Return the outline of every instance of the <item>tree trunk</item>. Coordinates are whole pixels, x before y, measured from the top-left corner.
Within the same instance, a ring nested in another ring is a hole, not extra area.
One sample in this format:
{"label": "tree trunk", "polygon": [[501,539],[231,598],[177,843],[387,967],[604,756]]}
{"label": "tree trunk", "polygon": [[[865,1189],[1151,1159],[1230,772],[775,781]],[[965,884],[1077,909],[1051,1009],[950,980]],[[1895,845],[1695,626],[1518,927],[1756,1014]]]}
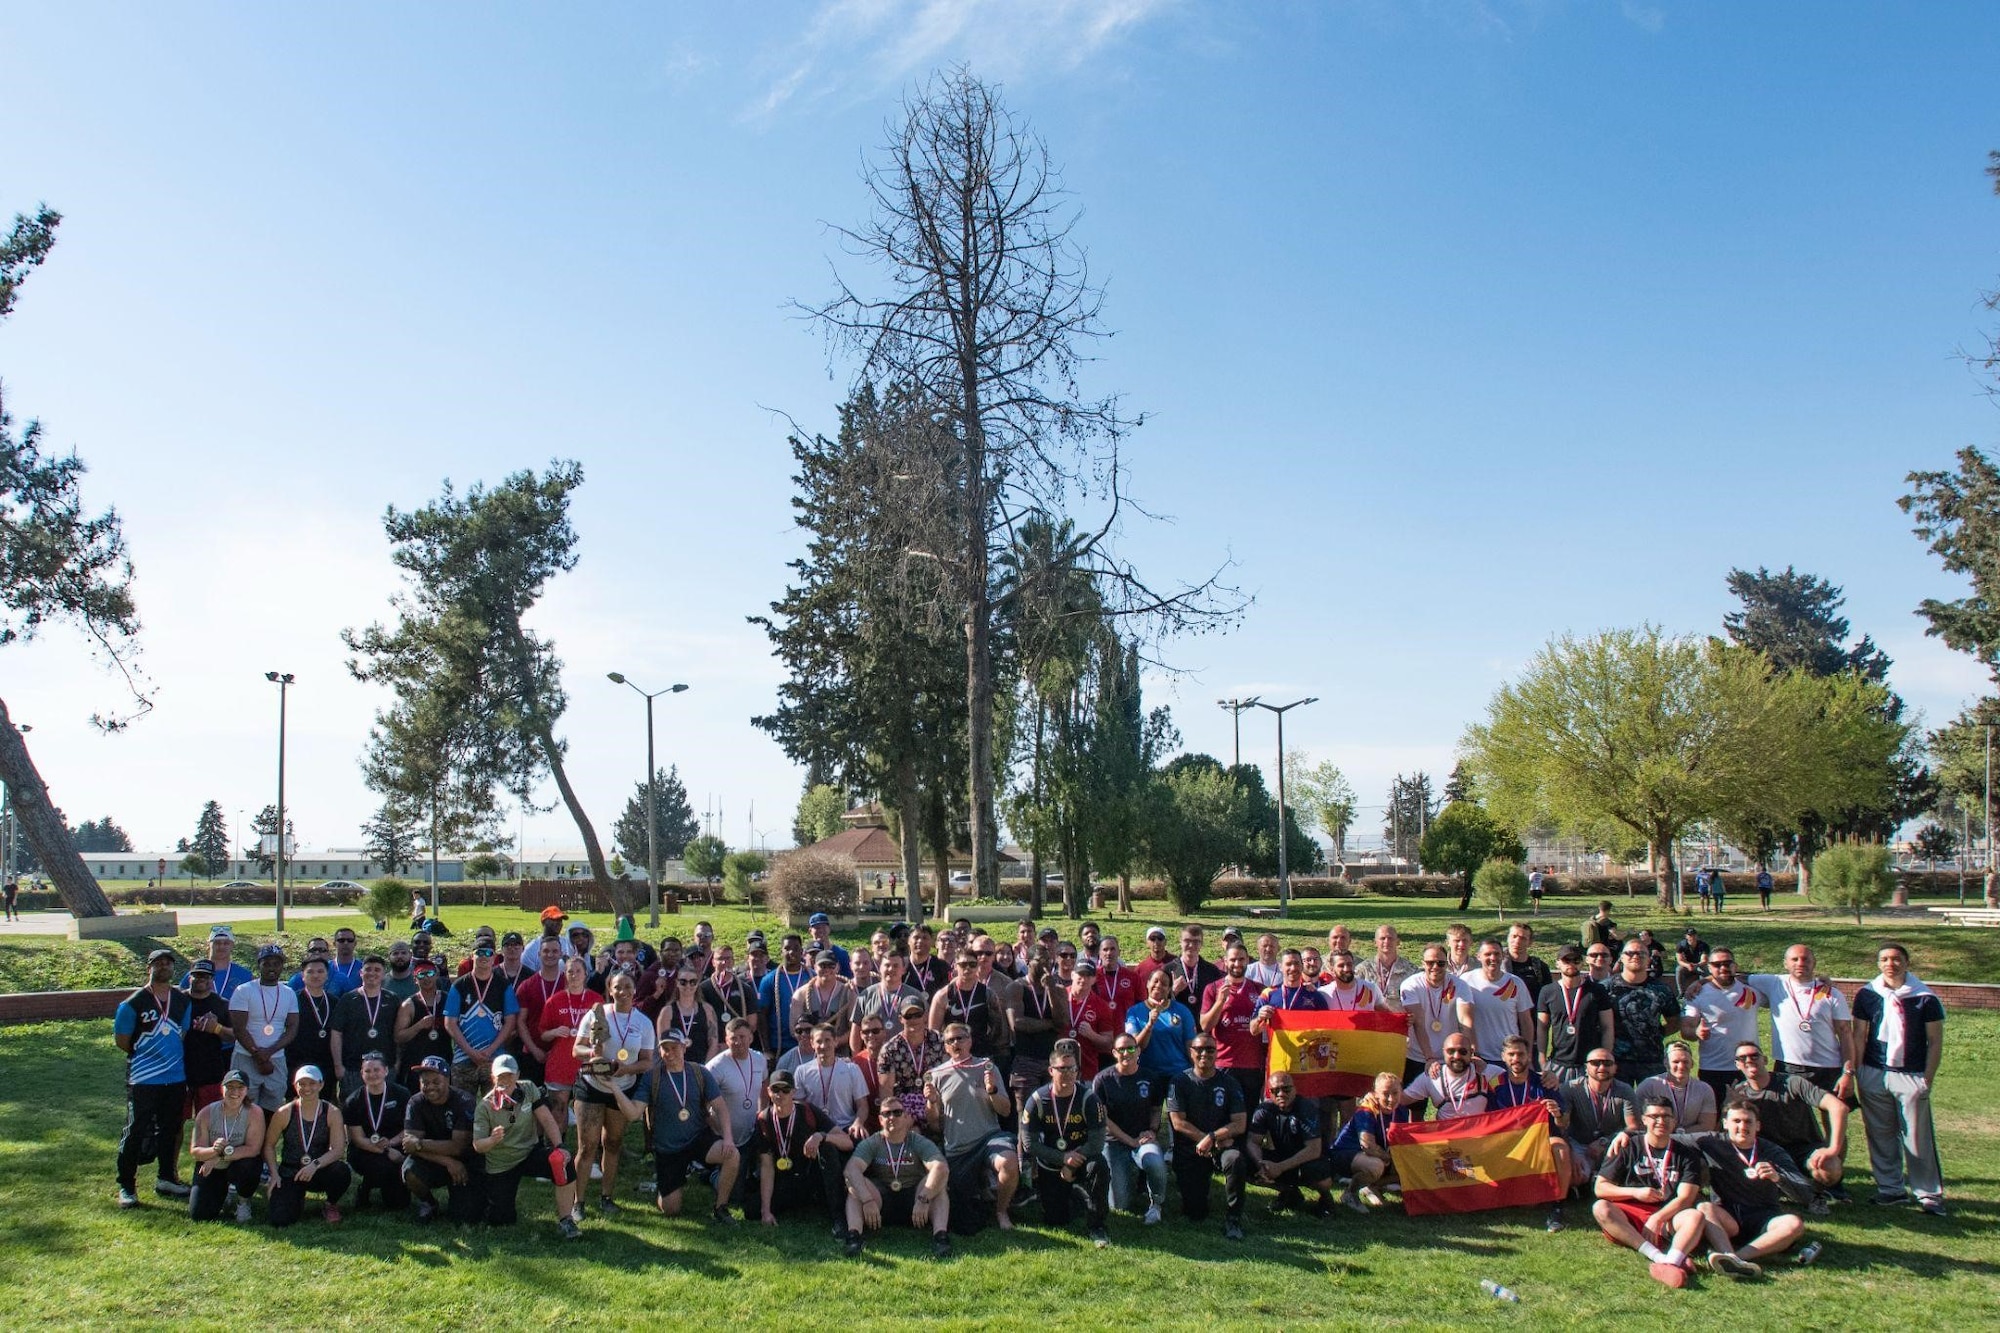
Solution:
{"label": "tree trunk", "polygon": [[1663,910],[1672,910],[1676,907],[1678,868],[1671,839],[1655,836],[1651,850],[1652,857],[1656,870],[1656,887],[1659,907]]}
{"label": "tree trunk", "polygon": [[923,903],[921,891],[919,825],[916,768],[914,758],[906,755],[897,761],[896,776],[900,806],[900,846],[903,868],[905,908],[907,918],[913,925],[923,920]]}
{"label": "tree trunk", "polygon": [[[1031,835],[1030,901],[1029,914],[1038,918],[1045,912],[1046,904],[1040,832],[1038,827]],[[1038,812],[1042,801],[1041,775],[1044,735],[1045,704],[1038,691],[1036,699],[1035,730],[1033,762],[1033,800]]]}
{"label": "tree trunk", "polygon": [[1130,914],[1133,910],[1131,894],[1131,876],[1129,870],[1118,873],[1118,909],[1121,913]]}
{"label": "tree trunk", "polygon": [[[969,835],[973,865],[973,896],[976,901],[998,893],[993,839],[989,834],[994,818],[994,775],[992,757],[993,699],[989,552],[991,515],[980,387],[981,369],[973,349],[981,332],[974,326],[961,329],[959,363],[962,418],[965,442],[966,529],[965,574],[969,780]],[[980,303],[975,299],[963,308],[976,311]]]}
{"label": "tree trunk", "polygon": [[951,896],[949,861],[949,847],[947,842],[933,849],[936,884],[934,917],[941,926],[948,918]]}
{"label": "tree trunk", "polygon": [[61,816],[57,813],[22,738],[12,721],[4,702],[0,700],[0,779],[6,786],[9,803],[25,839],[73,916],[80,919],[110,917],[115,911],[76,850]]}
{"label": "tree trunk", "polygon": [[607,894],[613,905],[614,915],[628,915],[635,913],[635,903],[628,884],[620,885],[609,874],[597,835],[567,775],[559,747],[548,727],[537,729],[536,736],[562,800],[579,831],[594,880]]}

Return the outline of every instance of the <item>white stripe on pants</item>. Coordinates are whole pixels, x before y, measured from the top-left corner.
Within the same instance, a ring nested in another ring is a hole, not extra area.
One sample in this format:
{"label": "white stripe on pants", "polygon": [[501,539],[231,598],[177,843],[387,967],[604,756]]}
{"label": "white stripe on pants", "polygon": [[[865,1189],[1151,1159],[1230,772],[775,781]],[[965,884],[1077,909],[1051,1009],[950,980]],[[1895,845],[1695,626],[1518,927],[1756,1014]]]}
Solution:
{"label": "white stripe on pants", "polygon": [[1943,1194],[1940,1163],[1934,1136],[1929,1090],[1921,1076],[1864,1066],[1858,1072],[1858,1086],[1872,1171],[1880,1194],[1912,1193],[1921,1201],[1941,1200]]}

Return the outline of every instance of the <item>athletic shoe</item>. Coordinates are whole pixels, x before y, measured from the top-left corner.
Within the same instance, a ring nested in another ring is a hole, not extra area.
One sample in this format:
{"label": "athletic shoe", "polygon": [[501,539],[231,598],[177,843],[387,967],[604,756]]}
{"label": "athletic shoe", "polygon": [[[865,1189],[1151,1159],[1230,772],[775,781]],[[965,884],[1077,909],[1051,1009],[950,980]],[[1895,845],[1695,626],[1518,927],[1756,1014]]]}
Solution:
{"label": "athletic shoe", "polygon": [[619,1206],[611,1196],[600,1196],[598,1203],[600,1215],[607,1218],[611,1217],[619,1211]]}
{"label": "athletic shoe", "polygon": [[1318,1220],[1324,1220],[1330,1217],[1332,1212],[1332,1206],[1329,1200],[1321,1198],[1305,1208],[1306,1214]]}
{"label": "athletic shoe", "polygon": [[1342,1204],[1351,1210],[1365,1215],[1369,1212],[1369,1208],[1352,1188],[1342,1193],[1341,1200]]}
{"label": "athletic shoe", "polygon": [[721,1206],[712,1209],[711,1220],[715,1225],[733,1226],[738,1224],[738,1219],[731,1213],[727,1207]]}
{"label": "athletic shoe", "polygon": [[1946,1207],[1942,1199],[1927,1199],[1920,1203],[1921,1212],[1936,1217],[1947,1217]]}
{"label": "athletic shoe", "polygon": [[1110,1244],[1110,1238],[1107,1231],[1100,1226],[1089,1230],[1089,1237],[1095,1247],[1100,1249],[1107,1248]]}
{"label": "athletic shoe", "polygon": [[1223,1232],[1224,1238],[1231,1241],[1244,1241],[1244,1232],[1241,1222],[1233,1217],[1225,1221]]}
{"label": "athletic shoe", "polygon": [[933,1254],[935,1259],[942,1260],[949,1259],[953,1254],[951,1238],[947,1231],[934,1231],[933,1236]]}
{"label": "athletic shoe", "polygon": [[419,1201],[416,1205],[415,1220],[421,1224],[429,1223],[436,1217],[436,1205],[429,1201]]}
{"label": "athletic shoe", "polygon": [[136,1208],[139,1204],[139,1200],[135,1191],[131,1189],[120,1187],[117,1192],[117,1203],[119,1208],[124,1209]]}
{"label": "athletic shoe", "polygon": [[1687,1273],[1685,1268],[1680,1265],[1663,1262],[1652,1262],[1649,1267],[1649,1275],[1655,1280],[1671,1288],[1684,1288],[1687,1282]]}
{"label": "athletic shoe", "polygon": [[1708,1256],[1708,1266],[1711,1272],[1740,1279],[1761,1277],[1763,1272],[1757,1264],[1742,1259],[1732,1252],[1714,1251]]}
{"label": "athletic shoe", "polygon": [[191,1195],[191,1187],[182,1181],[163,1179],[156,1180],[154,1188],[156,1194],[162,1197],[185,1199]]}
{"label": "athletic shoe", "polygon": [[1904,1206],[1910,1202],[1910,1197],[1907,1193],[1897,1192],[1889,1194],[1878,1193],[1869,1200],[1871,1204],[1877,1206]]}
{"label": "athletic shoe", "polygon": [[1557,1206],[1550,1209],[1545,1224],[1545,1229],[1548,1233],[1553,1234],[1566,1229],[1566,1223],[1561,1208]]}
{"label": "athletic shoe", "polygon": [[571,1217],[564,1216],[559,1218],[558,1223],[559,1232],[564,1239],[569,1240],[581,1239],[582,1233],[581,1229]]}
{"label": "athletic shoe", "polygon": [[1148,1206],[1143,1218],[1143,1224],[1147,1226],[1154,1226],[1160,1223],[1162,1216],[1160,1206],[1155,1203]]}
{"label": "athletic shoe", "polygon": [[1362,1186],[1357,1192],[1359,1197],[1368,1208],[1379,1208],[1384,1206],[1384,1198],[1370,1186]]}
{"label": "athletic shoe", "polygon": [[848,1257],[859,1257],[863,1250],[863,1241],[860,1231],[850,1230],[846,1232],[843,1247],[844,1254]]}
{"label": "athletic shoe", "polygon": [[331,1225],[339,1225],[342,1220],[342,1214],[336,1205],[330,1202],[323,1206],[322,1214],[325,1221]]}
{"label": "athletic shoe", "polygon": [[1823,1250],[1822,1242],[1815,1241],[1809,1243],[1798,1252],[1795,1261],[1798,1266],[1812,1266],[1820,1256]]}
{"label": "athletic shoe", "polygon": [[1816,1194],[1809,1205],[1809,1213],[1814,1216],[1828,1216],[1832,1210],[1827,1196]]}
{"label": "athletic shoe", "polygon": [[847,1230],[844,1221],[832,1223],[831,1230],[831,1238],[837,1241],[845,1241]]}
{"label": "athletic shoe", "polygon": [[1835,1203],[1849,1203],[1853,1202],[1853,1197],[1843,1182],[1835,1184],[1827,1191],[1828,1195]]}
{"label": "athletic shoe", "polygon": [[240,1224],[247,1224],[252,1221],[252,1212],[251,1205],[247,1199],[239,1199],[235,1208],[235,1221]]}

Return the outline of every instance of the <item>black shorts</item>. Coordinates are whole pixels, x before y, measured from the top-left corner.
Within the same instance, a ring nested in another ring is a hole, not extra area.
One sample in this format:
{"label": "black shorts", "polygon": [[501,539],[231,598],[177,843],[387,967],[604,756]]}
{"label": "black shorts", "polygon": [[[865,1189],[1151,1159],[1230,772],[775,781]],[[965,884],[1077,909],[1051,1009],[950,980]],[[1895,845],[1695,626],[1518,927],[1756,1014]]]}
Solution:
{"label": "black shorts", "polygon": [[1354,1159],[1363,1153],[1363,1149],[1347,1149],[1335,1148],[1322,1161],[1329,1167],[1331,1176],[1344,1178],[1352,1176]]}
{"label": "black shorts", "polygon": [[594,1105],[616,1109],[618,1105],[617,1098],[611,1093],[600,1090],[580,1075],[572,1087],[573,1100],[585,1104]]}
{"label": "black shorts", "polygon": [[1281,1174],[1273,1184],[1278,1190],[1297,1189],[1308,1187],[1323,1188],[1328,1186],[1334,1173],[1333,1163],[1327,1157],[1320,1157]]}
{"label": "black shorts", "polygon": [[707,1155],[720,1140],[711,1129],[703,1128],[688,1146],[678,1149],[655,1149],[656,1173],[656,1193],[662,1197],[672,1196],[683,1188],[689,1176],[705,1168]]}
{"label": "black shorts", "polygon": [[916,1190],[912,1188],[892,1192],[878,1183],[881,1195],[880,1214],[884,1230],[896,1227],[909,1227],[913,1225],[913,1213]]}
{"label": "black shorts", "polygon": [[1722,1207],[1738,1224],[1737,1242],[1749,1242],[1761,1235],[1776,1217],[1782,1214],[1782,1209],[1739,1203],[1723,1200]]}

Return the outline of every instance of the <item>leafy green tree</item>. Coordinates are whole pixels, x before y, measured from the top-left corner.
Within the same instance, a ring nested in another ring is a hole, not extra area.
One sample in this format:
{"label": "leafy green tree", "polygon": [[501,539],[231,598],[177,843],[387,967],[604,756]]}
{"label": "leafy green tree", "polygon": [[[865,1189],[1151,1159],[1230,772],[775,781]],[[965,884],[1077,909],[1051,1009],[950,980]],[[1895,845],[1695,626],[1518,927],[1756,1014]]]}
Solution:
{"label": "leafy green tree", "polygon": [[1725,578],[1729,592],[1741,601],[1741,608],[1724,616],[1725,629],[1732,643],[1765,655],[1779,671],[1799,670],[1818,677],[1853,671],[1874,682],[1885,681],[1891,661],[1865,636],[1851,646],[1845,643],[1850,631],[1849,621],[1838,613],[1845,600],[1843,589],[1820,577],[1803,574],[1790,567],[1776,574],[1761,566],[1754,572],[1733,568]]}
{"label": "leafy green tree", "polygon": [[84,854],[128,852],[134,849],[128,834],[111,817],[107,816],[100,820],[86,820],[71,831],[71,841],[76,850]]}
{"label": "leafy green tree", "polygon": [[1956,471],[1913,471],[1905,478],[1911,490],[1897,502],[1911,516],[1915,534],[1937,558],[1945,571],[1964,579],[1970,585],[1966,596],[1954,599],[1924,598],[1917,611],[1928,623],[1927,634],[1974,658],[2000,683],[2000,473],[1980,450],[1969,446],[1958,451]]}
{"label": "leafy green tree", "polygon": [[1194,756],[1208,761],[1168,766],[1158,774],[1152,786],[1140,840],[1142,861],[1165,881],[1177,911],[1188,916],[1200,911],[1223,867],[1246,860],[1250,849],[1247,833],[1250,805],[1245,789],[1211,757]]}
{"label": "leafy green tree", "polygon": [[[1278,872],[1278,806],[1274,796],[1266,786],[1261,766],[1243,763],[1227,771],[1244,791],[1246,800],[1246,835],[1249,849],[1242,863],[1252,875],[1274,878]],[[1292,874],[1313,874],[1324,866],[1324,852],[1300,824],[1297,808],[1288,808],[1285,812],[1286,869]]]}
{"label": "leafy green tree", "polygon": [[1327,760],[1314,765],[1305,751],[1290,751],[1286,757],[1286,781],[1288,797],[1308,827],[1316,826],[1325,832],[1332,847],[1334,861],[1345,864],[1346,838],[1356,817],[1356,795],[1351,785],[1337,765]]}
{"label": "leafy green tree", "polygon": [[809,786],[802,795],[795,816],[793,830],[795,844],[805,847],[841,832],[844,826],[843,818],[849,807],[847,793],[831,784],[822,783]]}
{"label": "leafy green tree", "polygon": [[[277,834],[277,810],[275,804],[267,804],[252,818],[250,828],[253,840],[248,854],[259,864],[261,874],[273,873],[276,858],[273,853],[265,850],[263,840]],[[285,821],[285,841],[288,848],[293,845],[295,838],[295,821],[288,817]],[[288,865],[291,858],[288,852]]]}
{"label": "leafy green tree", "polygon": [[[664,860],[679,856],[687,843],[699,833],[700,825],[690,805],[684,783],[678,776],[677,765],[654,773],[655,834],[659,856]],[[612,844],[629,863],[641,865],[648,864],[648,847],[645,815],[647,783],[634,784],[634,791],[613,828]]]}
{"label": "leafy green tree", "polygon": [[[490,489],[478,483],[461,495],[447,482],[439,499],[412,512],[389,509],[383,524],[406,587],[392,602],[398,623],[345,631],[342,639],[355,654],[347,666],[357,679],[388,684],[411,713],[409,734],[450,739],[449,787],[420,781],[414,753],[396,754],[409,786],[430,792],[430,811],[484,815],[497,788],[525,801],[536,777],[549,776],[580,835],[591,874],[622,915],[635,909],[630,884],[612,880],[596,831],[570,780],[557,727],[567,703],[553,644],[524,623],[553,578],[575,567],[577,537],[569,518],[570,495],[584,482],[580,463],[556,460],[544,474],[519,471]],[[446,831],[433,819],[434,842]]]}
{"label": "leafy green tree", "polygon": [[1487,721],[1468,730],[1463,748],[1493,816],[1508,827],[1552,826],[1563,832],[1609,843],[1620,827],[1645,840],[1653,857],[1661,905],[1674,906],[1673,843],[1687,827],[1708,818],[1732,827],[1789,825],[1801,811],[1865,804],[1880,800],[1890,758],[1904,742],[1908,729],[1883,715],[1884,689],[1850,674],[1818,680],[1796,672],[1777,676],[1761,655],[1699,639],[1673,638],[1649,627],[1551,640],[1517,682],[1502,687],[1488,706]]}
{"label": "leafy green tree", "polygon": [[[84,504],[80,482],[86,467],[74,453],[57,456],[46,452],[41,423],[32,420],[18,433],[0,395],[0,647],[32,640],[52,624],[80,629],[98,659],[122,676],[138,714],[151,708],[150,694],[137,669],[139,619],[132,593],[133,572],[119,514],[111,509],[92,515]],[[25,848],[51,880],[66,907],[78,918],[111,916],[114,910],[82,860],[4,701],[0,699],[0,775]],[[12,311],[22,282],[50,254],[61,215],[43,205],[33,216],[16,215],[11,230],[0,241],[0,322]],[[127,726],[132,716],[96,716],[92,721],[107,732]]]}
{"label": "leafy green tree", "polygon": [[1827,848],[1815,859],[1811,881],[1811,897],[1814,902],[1829,909],[1852,912],[1857,925],[1861,924],[1864,909],[1879,907],[1894,888],[1889,849],[1883,845],[1844,843]]}
{"label": "leafy green tree", "polygon": [[214,872],[211,864],[206,857],[197,852],[189,852],[178,862],[178,868],[191,878],[202,879],[210,877]]}
{"label": "leafy green tree", "polygon": [[189,851],[201,857],[205,868],[201,873],[206,877],[223,873],[230,863],[230,837],[223,809],[218,801],[211,800],[205,803],[198,817],[195,833],[188,843]]}
{"label": "leafy green tree", "polygon": [[378,864],[391,876],[402,874],[417,857],[417,831],[411,817],[391,802],[384,802],[375,815],[360,826],[364,838],[363,851],[369,860]]}
{"label": "leafy green tree", "polygon": [[413,898],[411,884],[401,879],[390,876],[377,879],[370,884],[360,904],[363,911],[381,927],[406,915]]}
{"label": "leafy green tree", "polygon": [[1916,855],[1923,859],[1934,868],[1936,862],[1951,859],[1956,853],[1959,835],[1935,822],[1924,825],[1913,838],[1913,849]]}
{"label": "leafy green tree", "polygon": [[1462,876],[1463,883],[1459,910],[1466,910],[1476,891],[1475,877],[1482,867],[1497,858],[1519,865],[1527,855],[1518,837],[1494,820],[1483,808],[1465,801],[1447,805],[1425,831],[1418,854],[1426,870]]}
{"label": "leafy green tree", "polygon": [[1530,889],[1529,878],[1520,861],[1506,856],[1501,856],[1488,860],[1471,877],[1472,889],[1481,905],[1493,908],[1502,920],[1507,910],[1518,910],[1528,903]]}
{"label": "leafy green tree", "polygon": [[752,850],[745,850],[730,853],[724,857],[722,874],[726,896],[733,896],[748,904],[752,900],[752,883],[756,875],[763,873],[768,865],[767,859],[759,852]]}
{"label": "leafy green tree", "polygon": [[1455,763],[1447,779],[1441,798],[1444,807],[1457,803],[1478,804],[1472,777],[1461,762]]}
{"label": "leafy green tree", "polygon": [[466,859],[463,865],[463,873],[481,885],[481,907],[489,905],[490,880],[507,873],[507,864],[502,858],[491,852],[480,852]]}
{"label": "leafy green tree", "polygon": [[1392,855],[1403,862],[1420,860],[1420,843],[1425,831],[1438,812],[1429,775],[1420,771],[1412,776],[1397,775],[1392,781],[1384,812],[1383,835]]}
{"label": "leafy green tree", "polygon": [[722,839],[713,835],[704,834],[691,839],[683,849],[681,858],[686,871],[711,885],[723,872],[728,849]]}

